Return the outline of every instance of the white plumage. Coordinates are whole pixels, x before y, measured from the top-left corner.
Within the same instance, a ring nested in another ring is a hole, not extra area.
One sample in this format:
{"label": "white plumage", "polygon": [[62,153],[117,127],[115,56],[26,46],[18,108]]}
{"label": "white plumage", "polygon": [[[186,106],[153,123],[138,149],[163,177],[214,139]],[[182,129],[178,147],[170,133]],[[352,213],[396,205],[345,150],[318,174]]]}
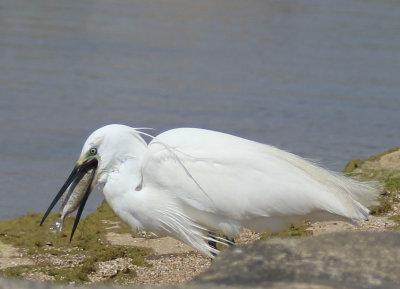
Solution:
{"label": "white plumage", "polygon": [[291,223],[298,223],[304,220],[366,219],[369,212],[367,208],[377,195],[377,190],[369,185],[326,170],[291,153],[266,145],[219,132],[192,128],[180,128],[167,131],[157,136],[147,145],[141,136],[141,132],[127,126],[119,125],[108,125],[93,132],[84,144],[79,164],[87,158],[92,147],[97,149],[96,159],[98,164],[92,188],[104,183],[103,191],[106,200],[115,213],[131,227],[169,235],[184,242],[210,256],[216,251],[207,244],[209,230],[221,230],[228,236],[235,236],[243,226],[258,231],[273,231],[283,229]]}

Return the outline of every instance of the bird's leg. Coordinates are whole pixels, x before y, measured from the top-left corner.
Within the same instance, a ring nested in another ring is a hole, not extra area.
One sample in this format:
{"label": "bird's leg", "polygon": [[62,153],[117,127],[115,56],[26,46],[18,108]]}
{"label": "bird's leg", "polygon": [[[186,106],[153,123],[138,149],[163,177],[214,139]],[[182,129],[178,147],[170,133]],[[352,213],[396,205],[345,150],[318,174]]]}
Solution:
{"label": "bird's leg", "polygon": [[[213,233],[209,232],[209,237],[213,239],[213,240],[208,240],[208,245],[213,249],[217,250],[217,245],[216,241],[213,241],[216,240],[216,239]],[[213,256],[217,256],[216,255],[212,250],[211,253]]]}
{"label": "bird's leg", "polygon": [[227,242],[229,247],[235,246],[235,240],[232,236],[232,238],[225,236],[225,239],[229,242]]}
{"label": "bird's leg", "polygon": [[[212,248],[217,250],[217,245],[216,238],[213,232],[207,232],[209,233],[209,237],[213,239],[208,241],[208,245]],[[225,236],[223,237],[228,241],[223,243],[227,244],[226,245],[230,247],[235,245],[235,241],[233,237],[232,238]],[[216,256],[216,254],[212,252],[211,252],[213,256]]]}

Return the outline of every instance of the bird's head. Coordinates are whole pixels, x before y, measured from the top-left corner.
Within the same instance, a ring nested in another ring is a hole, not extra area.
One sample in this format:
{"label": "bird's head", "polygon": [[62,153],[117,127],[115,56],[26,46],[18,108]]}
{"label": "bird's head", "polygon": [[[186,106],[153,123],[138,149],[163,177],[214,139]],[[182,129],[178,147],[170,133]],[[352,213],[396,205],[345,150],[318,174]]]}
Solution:
{"label": "bird's head", "polygon": [[133,158],[143,155],[143,152],[146,148],[147,144],[136,130],[128,126],[116,124],[112,124],[100,128],[93,132],[87,139],[84,144],[79,158],[77,162],[77,166],[84,165],[93,162],[97,162],[98,165],[94,179],[94,187],[105,181],[106,175],[108,172],[118,168],[119,164],[123,163],[126,159]]}
{"label": "bird's head", "polygon": [[[90,135],[85,142],[78,160],[70,175],[48,208],[42,220],[40,226],[44,222],[51,210],[66,191],[73,192],[78,183],[82,180],[84,176],[90,172],[93,172],[85,185],[83,190],[75,193],[84,194],[78,210],[74,226],[71,235],[71,240],[88,197],[97,186],[105,181],[109,172],[118,168],[119,164],[123,163],[124,160],[131,158],[137,158],[142,155],[146,147],[146,143],[136,129],[123,125],[113,124],[99,128]],[[63,203],[68,203],[70,197],[74,197],[73,193],[69,193]]]}

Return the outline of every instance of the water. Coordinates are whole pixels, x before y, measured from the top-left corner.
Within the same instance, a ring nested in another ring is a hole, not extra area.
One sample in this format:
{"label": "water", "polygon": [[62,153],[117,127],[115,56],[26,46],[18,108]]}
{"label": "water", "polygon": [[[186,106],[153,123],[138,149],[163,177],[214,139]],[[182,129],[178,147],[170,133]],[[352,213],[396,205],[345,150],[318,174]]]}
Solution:
{"label": "water", "polygon": [[[400,80],[400,1],[340,0],[336,1],[198,0],[141,1],[129,0],[1,0],[0,5],[0,220],[24,215],[28,210],[44,211],[72,169],[85,139],[92,130],[109,123],[122,123],[137,127],[153,127],[157,133],[173,127],[192,126],[219,130],[280,147],[309,158],[320,160],[326,167],[341,171],[349,159],[367,157],[400,144]],[[86,212],[93,211],[103,198],[101,192],[94,192],[89,199]]]}

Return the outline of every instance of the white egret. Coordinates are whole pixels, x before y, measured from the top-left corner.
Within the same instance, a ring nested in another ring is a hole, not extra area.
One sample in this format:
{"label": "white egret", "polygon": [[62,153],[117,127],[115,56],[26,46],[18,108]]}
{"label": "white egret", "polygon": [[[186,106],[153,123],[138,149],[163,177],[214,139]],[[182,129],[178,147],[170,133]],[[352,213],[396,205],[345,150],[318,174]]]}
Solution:
{"label": "white egret", "polygon": [[208,231],[221,230],[227,236],[235,236],[243,226],[256,231],[274,231],[286,228],[290,224],[301,222],[305,219],[312,221],[347,219],[367,219],[369,212],[368,207],[377,195],[377,190],[372,186],[326,170],[296,155],[273,147],[220,132],[193,128],[178,128],[167,131],[153,138],[148,145],[141,136],[143,132],[127,126],[114,124],[105,126],[93,132],[87,139],[74,169],[43,217],[42,222],[67,188],[94,168],[95,172],[89,183],[78,212],[71,237],[75,230],[84,206],[91,191],[99,185],[103,185],[105,199],[115,213],[134,229],[140,229],[168,235],[180,240],[209,256],[218,252],[206,243],[211,240]]}

